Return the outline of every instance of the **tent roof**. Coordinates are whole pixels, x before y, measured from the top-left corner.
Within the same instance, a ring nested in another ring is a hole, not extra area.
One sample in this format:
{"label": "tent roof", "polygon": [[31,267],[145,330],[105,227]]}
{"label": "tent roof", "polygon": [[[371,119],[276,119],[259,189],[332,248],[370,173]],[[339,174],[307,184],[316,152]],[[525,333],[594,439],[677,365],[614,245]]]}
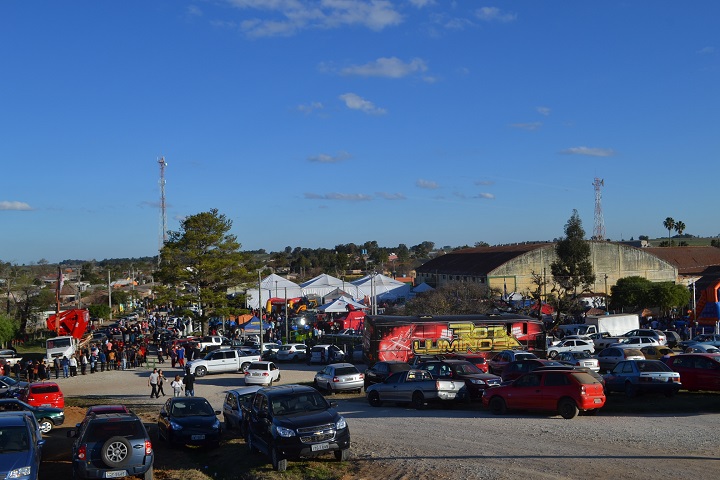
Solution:
{"label": "tent roof", "polygon": [[357,309],[364,309],[369,308],[355,301],[348,297],[343,296],[333,301],[322,306],[318,307],[318,310],[329,313],[336,312],[347,312],[349,305]]}
{"label": "tent roof", "polygon": [[314,288],[321,287],[341,287],[346,283],[342,280],[327,274],[321,274],[307,281],[300,284],[301,288],[306,288],[310,287]]}
{"label": "tent roof", "polygon": [[427,291],[434,290],[435,289],[426,283],[424,282],[412,289],[413,294],[414,293],[422,293]]}
{"label": "tent roof", "polygon": [[270,290],[282,288],[299,288],[299,285],[287,279],[276,274],[272,274],[265,278],[261,280],[261,288]]}

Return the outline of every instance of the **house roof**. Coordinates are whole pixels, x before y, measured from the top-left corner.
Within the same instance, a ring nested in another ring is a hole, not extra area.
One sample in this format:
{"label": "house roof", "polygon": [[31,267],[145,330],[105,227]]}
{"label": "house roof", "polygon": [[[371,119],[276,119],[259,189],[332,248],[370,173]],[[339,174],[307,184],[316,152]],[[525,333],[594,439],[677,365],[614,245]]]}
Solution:
{"label": "house roof", "polygon": [[417,272],[432,273],[437,270],[445,274],[480,275],[485,275],[513,259],[528,252],[552,245],[551,243],[529,243],[521,244],[486,247],[481,247],[458,250],[436,257],[417,268]]}
{"label": "house roof", "polygon": [[709,272],[714,267],[720,266],[720,248],[709,246],[686,246],[682,247],[647,247],[642,249],[677,267],[679,275],[702,275]]}

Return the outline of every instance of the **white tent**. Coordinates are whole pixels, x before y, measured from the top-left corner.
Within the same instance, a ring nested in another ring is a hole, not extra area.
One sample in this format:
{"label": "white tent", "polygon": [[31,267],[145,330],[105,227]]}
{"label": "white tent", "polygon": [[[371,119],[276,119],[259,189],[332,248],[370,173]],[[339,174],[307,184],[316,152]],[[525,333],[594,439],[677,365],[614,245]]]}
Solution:
{"label": "white tent", "polygon": [[246,302],[248,307],[255,309],[260,307],[264,307],[268,299],[273,297],[282,298],[293,298],[303,296],[302,288],[297,284],[280,276],[275,274],[271,274],[260,282],[260,302],[258,302],[258,289],[247,289],[247,298]]}
{"label": "white tent", "polygon": [[378,300],[395,300],[401,297],[408,298],[410,291],[410,286],[406,284],[381,274],[375,275],[368,275],[351,283],[360,289],[368,296],[375,295]]}
{"label": "white tent", "polygon": [[319,297],[323,297],[329,293],[339,288],[342,288],[346,283],[342,280],[326,274],[321,274],[312,279],[300,284],[300,286],[303,290],[304,295],[307,296],[315,295]]}
{"label": "white tent", "polygon": [[356,310],[365,309],[369,308],[355,301],[348,297],[340,297],[340,298],[319,307],[318,306],[318,310],[327,313],[333,313],[348,312],[348,305],[352,305]]}

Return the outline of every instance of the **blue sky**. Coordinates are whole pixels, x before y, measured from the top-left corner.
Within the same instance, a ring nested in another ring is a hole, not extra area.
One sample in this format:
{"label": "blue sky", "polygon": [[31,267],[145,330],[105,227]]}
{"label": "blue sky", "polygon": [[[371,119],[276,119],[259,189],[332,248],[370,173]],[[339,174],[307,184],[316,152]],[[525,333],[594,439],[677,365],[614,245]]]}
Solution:
{"label": "blue sky", "polygon": [[0,160],[3,168],[0,195],[0,260],[21,263],[72,258],[97,259],[156,255],[160,233],[158,157],[165,156],[168,228],[176,231],[183,217],[215,208],[230,218],[243,249],[282,250],[285,246],[317,248],[375,240],[384,247],[433,241],[437,246],[546,240],[560,237],[573,209],[577,209],[589,238],[594,229],[594,177],[603,178],[602,201],[606,236],[614,240],[668,235],[661,224],[668,215],[687,224],[686,233],[706,237],[720,234],[714,179],[720,145],[720,1],[458,1],[242,0],[12,1],[0,1]]}

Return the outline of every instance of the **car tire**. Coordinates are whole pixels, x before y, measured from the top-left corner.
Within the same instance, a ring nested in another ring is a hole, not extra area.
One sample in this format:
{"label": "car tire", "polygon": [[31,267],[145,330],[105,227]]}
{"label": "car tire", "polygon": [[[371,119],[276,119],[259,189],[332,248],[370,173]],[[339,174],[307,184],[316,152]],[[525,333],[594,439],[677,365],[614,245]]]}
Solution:
{"label": "car tire", "polygon": [[53,427],[53,422],[47,418],[43,418],[38,422],[39,424],[39,428],[43,435],[44,434],[49,434]]}
{"label": "car tire", "polygon": [[153,480],[154,478],[154,474],[153,467],[151,464],[150,468],[140,477],[144,480]]}
{"label": "car tire", "polygon": [[250,362],[245,362],[241,364],[240,372],[245,373],[250,365]]}
{"label": "car tire", "polygon": [[579,410],[575,402],[572,399],[566,398],[561,400],[558,404],[558,411],[561,416],[565,419],[571,419],[577,416],[579,412]]}
{"label": "car tire", "polygon": [[287,459],[281,457],[281,455],[276,448],[273,447],[271,451],[271,458],[272,466],[274,470],[279,472],[283,472],[287,470]]}
{"label": "car tire", "polygon": [[373,391],[368,394],[368,402],[370,406],[375,407],[381,407],[383,403],[380,398],[379,392]]}
{"label": "car tire", "polygon": [[198,377],[203,377],[206,375],[207,371],[206,367],[202,366],[198,366],[195,370],[195,376]]}
{"label": "car tire", "polygon": [[624,391],[626,397],[631,398],[635,397],[637,394],[637,389],[635,385],[634,385],[630,382],[626,382]]}
{"label": "car tire", "polygon": [[552,359],[555,358],[558,354],[558,352],[554,350],[548,352],[548,358]]}
{"label": "car tire", "polygon": [[334,453],[335,459],[341,462],[343,462],[348,461],[349,457],[349,448],[345,448],[345,449],[336,450]]}
{"label": "car tire", "polygon": [[128,440],[124,437],[119,436],[115,436],[108,439],[103,445],[101,452],[101,457],[104,464],[111,468],[118,468],[126,465],[132,459],[132,446]]}
{"label": "car tire", "polygon": [[412,398],[412,407],[419,410],[423,409],[425,405],[425,398],[422,392],[418,391],[417,391],[413,393]]}
{"label": "car tire", "polygon": [[495,415],[504,415],[507,411],[507,407],[505,402],[503,398],[498,396],[495,396],[490,399],[489,404],[489,408],[491,412]]}

